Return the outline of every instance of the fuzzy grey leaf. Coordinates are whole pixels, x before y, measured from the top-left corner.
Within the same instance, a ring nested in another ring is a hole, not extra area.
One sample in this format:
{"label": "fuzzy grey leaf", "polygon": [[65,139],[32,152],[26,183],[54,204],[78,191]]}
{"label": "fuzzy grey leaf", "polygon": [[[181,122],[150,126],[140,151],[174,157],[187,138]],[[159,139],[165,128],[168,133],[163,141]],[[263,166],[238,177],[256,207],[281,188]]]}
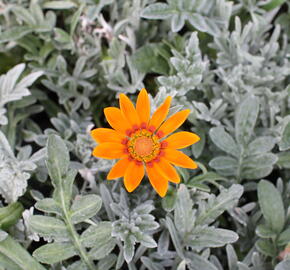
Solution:
{"label": "fuzzy grey leaf", "polygon": [[101,222],[95,226],[91,226],[86,230],[82,233],[81,238],[80,237],[82,244],[86,247],[92,247],[96,245],[97,242],[100,247],[106,243],[111,240],[112,224],[109,222]]}
{"label": "fuzzy grey leaf", "polygon": [[102,201],[100,197],[96,195],[92,194],[88,195],[80,196],[82,197],[77,196],[74,201],[71,208],[71,218],[73,223],[79,223],[85,221],[85,220],[93,217],[100,209],[102,205]]}
{"label": "fuzzy grey leaf", "polygon": [[189,262],[188,266],[190,270],[199,270],[203,269],[212,270],[218,270],[211,262],[200,256],[193,253],[191,253],[189,257],[190,261],[190,264]]}
{"label": "fuzzy grey leaf", "polygon": [[238,202],[243,193],[244,189],[241,185],[234,184],[228,189],[223,189],[219,195],[208,204],[206,209],[202,212],[200,214],[197,218],[196,221],[196,225],[205,224],[209,224],[212,222],[220,215],[226,210],[230,209],[235,206]]}
{"label": "fuzzy grey leaf", "polygon": [[214,127],[216,128],[212,128],[209,133],[210,137],[214,144],[227,153],[236,157],[239,157],[240,152],[237,145],[232,137],[225,131],[223,127]]}
{"label": "fuzzy grey leaf", "polygon": [[29,222],[29,227],[35,232],[45,237],[60,238],[64,238],[62,239],[68,238],[68,234],[66,226],[64,222],[56,218],[52,217],[38,215],[34,215],[30,217]]}
{"label": "fuzzy grey leaf", "polygon": [[47,142],[47,166],[49,174],[53,181],[55,186],[59,186],[61,183],[61,179],[64,177],[68,170],[69,164],[69,153],[65,144],[63,140],[58,136],[54,135],[50,135]]}
{"label": "fuzzy grey leaf", "polygon": [[279,147],[280,151],[284,151],[290,149],[290,122],[289,122],[284,129],[282,134],[282,138],[279,144]]}
{"label": "fuzzy grey leaf", "polygon": [[47,264],[54,264],[60,262],[69,258],[77,254],[77,253],[74,247],[71,243],[51,243],[42,246],[34,251],[33,255],[39,262]]}
{"label": "fuzzy grey leaf", "polygon": [[247,96],[237,109],[235,117],[235,133],[236,141],[243,146],[243,145],[247,145],[251,137],[257,120],[259,109],[259,102],[257,98],[251,96]]}
{"label": "fuzzy grey leaf", "polygon": [[45,198],[45,199],[40,200],[35,204],[35,208],[44,212],[57,214],[58,215],[62,215],[62,211],[59,205],[53,199],[49,198]]}
{"label": "fuzzy grey leaf", "polygon": [[238,236],[235,232],[228,230],[211,227],[207,227],[203,228],[196,228],[193,232],[188,243],[191,247],[198,249],[200,248],[211,247],[219,247],[223,246],[227,244],[233,243],[237,241],[239,237]]}
{"label": "fuzzy grey leaf", "polygon": [[144,9],[141,16],[148,19],[166,19],[170,17],[171,17],[174,12],[169,5],[168,5],[164,3],[156,3],[148,6]]}
{"label": "fuzzy grey leaf", "polygon": [[283,203],[281,195],[278,191],[273,184],[268,181],[264,180],[263,180],[259,182],[258,187],[258,198],[261,209],[261,210],[266,221],[270,226],[276,233],[280,233],[284,226],[285,220],[285,212]]}

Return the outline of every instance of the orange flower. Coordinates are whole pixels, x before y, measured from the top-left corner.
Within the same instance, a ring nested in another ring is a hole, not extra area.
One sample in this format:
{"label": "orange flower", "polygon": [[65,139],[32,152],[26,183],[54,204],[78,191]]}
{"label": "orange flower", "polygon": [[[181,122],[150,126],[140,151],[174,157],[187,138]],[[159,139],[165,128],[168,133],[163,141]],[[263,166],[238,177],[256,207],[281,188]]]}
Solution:
{"label": "orange flower", "polygon": [[178,132],[172,135],[167,136],[183,124],[191,110],[183,110],[174,114],[165,121],[170,107],[171,97],[167,97],[164,102],[153,114],[150,119],[150,103],[147,91],[143,88],[139,93],[137,101],[136,108],[125,94],[120,94],[119,102],[121,108],[109,107],[104,109],[106,119],[113,129],[103,128],[98,128],[91,131],[91,136],[100,144],[93,150],[93,156],[108,159],[120,159],[112,168],[107,176],[107,180],[124,177],[124,184],[128,192],[131,192],[137,188],[144,176],[146,171],[150,182],[153,187],[160,196],[164,197],[168,188],[168,181],[175,183],[180,183],[180,177],[172,164],[185,168],[196,169],[198,165],[186,155],[177,149],[184,148],[195,143],[201,139],[195,133],[185,132]]}

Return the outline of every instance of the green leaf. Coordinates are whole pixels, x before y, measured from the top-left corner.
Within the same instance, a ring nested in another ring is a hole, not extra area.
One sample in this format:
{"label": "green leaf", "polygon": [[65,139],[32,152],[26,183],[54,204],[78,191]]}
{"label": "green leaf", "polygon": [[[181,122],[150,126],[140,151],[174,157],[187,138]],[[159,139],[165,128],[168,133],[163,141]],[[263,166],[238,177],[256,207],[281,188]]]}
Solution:
{"label": "green leaf", "polygon": [[268,239],[272,238],[276,236],[276,233],[272,231],[273,230],[264,224],[261,224],[256,227],[256,233],[259,237]]}
{"label": "green leaf", "polygon": [[138,242],[139,240],[141,244],[145,247],[149,248],[153,248],[157,247],[157,244],[154,239],[150,236],[146,234],[142,234],[139,238],[138,236]]}
{"label": "green leaf", "polygon": [[247,152],[248,152],[248,155],[256,155],[263,154],[269,151],[271,151],[275,144],[275,140],[273,137],[267,136],[263,136],[257,138],[249,144]]}
{"label": "green leaf", "polygon": [[111,239],[102,245],[98,245],[97,247],[91,249],[89,253],[90,258],[94,260],[99,260],[103,258],[109,254],[114,248],[116,244],[115,240],[111,238]]}
{"label": "green leaf", "polygon": [[130,237],[130,235],[128,235],[124,240],[124,246],[123,250],[124,254],[124,258],[127,263],[130,263],[132,260],[134,256],[135,245],[135,241],[134,238]]}
{"label": "green leaf", "polygon": [[96,213],[100,210],[102,205],[102,201],[100,197],[96,195],[92,194],[88,195],[80,196],[77,196],[75,199],[72,205],[71,210],[71,219],[74,224],[82,222],[96,215]]}
{"label": "green leaf", "polygon": [[10,227],[16,224],[21,217],[24,210],[24,209],[21,203],[17,202],[13,203],[12,203],[5,207],[0,208],[0,228],[6,230]]}
{"label": "green leaf", "polygon": [[210,137],[214,144],[222,150],[231,155],[236,156],[234,157],[239,157],[240,153],[240,152],[237,145],[231,135],[230,135],[225,131],[223,127],[214,127],[216,128],[211,128],[209,133]]}
{"label": "green leaf", "polygon": [[207,227],[199,229],[197,227],[189,237],[194,239],[188,241],[188,243],[192,248],[197,249],[209,247],[221,247],[227,244],[233,243],[237,241],[239,237],[235,232],[229,230],[216,228],[212,227]]}
{"label": "green leaf", "polygon": [[168,215],[166,218],[166,225],[170,234],[172,241],[174,245],[175,249],[177,253],[180,258],[184,258],[183,250],[180,239],[179,238],[178,234],[174,225],[170,217]]}
{"label": "green leaf", "polygon": [[284,129],[282,134],[282,138],[279,144],[279,148],[281,152],[282,151],[289,150],[290,148],[290,122],[289,122]]}
{"label": "green leaf", "polygon": [[[99,261],[97,265],[97,269],[108,270],[112,269],[115,265],[117,260],[117,256],[114,254],[109,254],[109,255]],[[119,268],[114,268],[117,269]]]}
{"label": "green leaf", "polygon": [[148,6],[144,9],[141,15],[141,17],[149,19],[166,19],[171,17],[176,11],[171,8],[168,4],[162,3],[156,3]]}
{"label": "green leaf", "polygon": [[282,152],[277,154],[278,158],[278,160],[276,164],[277,165],[281,168],[290,169],[290,152],[288,151],[286,152]]}
{"label": "green leaf", "polygon": [[62,211],[60,207],[55,200],[54,200],[50,198],[46,198],[41,200],[40,200],[35,204],[35,208],[37,208],[37,209],[47,213],[53,213],[58,215],[62,215]]}
{"label": "green leaf", "polygon": [[97,242],[98,246],[102,246],[109,242],[112,237],[111,238],[112,228],[112,224],[109,222],[101,222],[95,226],[91,226],[86,230],[83,232],[80,239],[82,244],[86,247],[94,247]]}
{"label": "green leaf", "polygon": [[[8,258],[7,259],[9,264],[13,263],[13,267],[16,267],[13,269],[28,270],[26,269],[33,270],[46,270],[43,266],[36,261],[23,247],[9,236],[8,236],[5,240],[0,242],[0,253],[4,259]],[[0,264],[1,266],[1,261]]]}
{"label": "green leaf", "polygon": [[235,159],[231,157],[225,156],[220,156],[213,159],[209,162],[209,166],[216,170],[223,175],[227,176],[234,175],[235,175],[238,167],[238,161]]}
{"label": "green leaf", "polygon": [[271,153],[265,153],[267,154],[263,154],[252,156],[250,156],[243,161],[242,166],[242,178],[249,179],[259,179],[266,176],[270,174],[273,169],[273,165],[277,162],[278,158],[277,156]]}
{"label": "green leaf", "polygon": [[77,255],[77,253],[74,247],[71,243],[51,243],[42,246],[34,251],[33,255],[39,262],[48,264],[52,264],[60,262],[69,258],[75,255]]}
{"label": "green leaf", "polygon": [[66,226],[64,222],[56,218],[52,217],[37,215],[35,215],[30,217],[29,222],[29,226],[32,230],[33,231],[45,237],[60,238],[68,238],[68,234]]}
{"label": "green leaf", "polygon": [[135,51],[131,58],[133,65],[137,68],[139,72],[145,73],[154,72],[161,74],[168,74],[169,71],[168,58],[164,58],[160,53],[160,51],[164,51],[166,49],[164,49],[162,44],[146,44],[140,48]]}
{"label": "green leaf", "polygon": [[69,153],[66,146],[64,142],[59,136],[55,135],[51,135],[48,137],[47,146],[47,158],[48,156],[47,163],[48,172],[53,182],[54,186],[58,187],[61,183],[61,179],[65,176],[68,170],[69,164]]}
{"label": "green leaf", "polygon": [[258,185],[258,200],[264,217],[267,223],[276,233],[280,233],[282,230],[284,226],[285,222],[285,212],[283,203],[281,195],[274,185],[268,181],[264,180],[261,180]]}
{"label": "green leaf", "polygon": [[290,243],[290,228],[289,228],[285,230],[279,235],[277,242],[278,245],[280,246],[284,246]]}
{"label": "green leaf", "polygon": [[203,212],[197,217],[196,221],[196,225],[210,224],[211,223],[226,210],[228,210],[234,207],[238,202],[243,193],[244,189],[243,186],[237,184],[233,184],[229,189],[222,189],[221,193],[218,196],[212,200],[210,202],[205,208]]}
{"label": "green leaf", "polygon": [[206,142],[206,136],[204,130],[200,128],[196,128],[192,131],[199,135],[200,139],[201,140],[191,146],[191,149],[194,157],[197,158],[201,155],[204,149]]}
{"label": "green leaf", "polygon": [[162,200],[162,206],[165,211],[170,212],[174,209],[175,203],[176,203],[177,195],[176,191],[171,191],[170,193],[170,190]]}
{"label": "green leaf", "polygon": [[201,256],[197,255],[198,254],[191,253],[188,258],[190,261],[190,263],[188,265],[189,269],[192,270],[199,270],[203,269],[210,270],[218,270],[212,263]]}
{"label": "green leaf", "polygon": [[257,120],[259,109],[259,102],[257,98],[252,96],[249,96],[241,103],[236,112],[235,119],[235,134],[236,140],[239,144],[243,145],[247,145],[251,137]]}
{"label": "green leaf", "polygon": [[75,3],[72,1],[48,1],[43,4],[43,8],[50,9],[69,9],[77,7],[76,3]]}
{"label": "green leaf", "polygon": [[75,31],[77,25],[80,20],[80,17],[85,6],[86,5],[81,5],[78,10],[74,13],[71,20],[70,29],[70,37],[72,37]]}
{"label": "green leaf", "polygon": [[192,209],[193,203],[190,197],[189,191],[185,185],[181,184],[178,190],[177,195],[177,201],[175,205],[174,214],[174,221],[176,229],[183,235],[187,234],[188,233],[193,229],[195,218],[195,210]]}
{"label": "green leaf", "polygon": [[277,7],[283,5],[284,2],[286,2],[286,0],[272,0],[268,1],[265,1],[265,3],[262,2],[261,5],[261,7],[268,11],[269,11],[276,8]]}
{"label": "green leaf", "polygon": [[272,257],[276,257],[276,253],[275,248],[271,242],[270,240],[263,239],[259,239],[256,243],[255,245],[258,251],[262,253],[264,255]]}
{"label": "green leaf", "polygon": [[55,35],[55,39],[57,42],[65,44],[66,43],[71,43],[72,39],[71,41],[71,36],[65,31],[59,28],[54,28]]}
{"label": "green leaf", "polygon": [[16,27],[10,28],[9,30],[0,33],[0,44],[2,43],[11,41],[15,41],[19,39],[32,32],[33,32],[33,29],[26,26],[18,26]]}

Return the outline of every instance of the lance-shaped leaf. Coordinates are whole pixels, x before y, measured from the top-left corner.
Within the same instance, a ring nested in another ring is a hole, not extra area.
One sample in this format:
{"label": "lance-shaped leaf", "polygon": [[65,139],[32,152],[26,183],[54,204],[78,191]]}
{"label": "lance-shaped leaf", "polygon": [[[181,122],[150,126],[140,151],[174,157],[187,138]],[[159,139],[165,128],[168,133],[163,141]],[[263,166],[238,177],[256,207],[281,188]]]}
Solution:
{"label": "lance-shaped leaf", "polygon": [[238,202],[243,193],[243,186],[235,184],[228,189],[223,189],[220,194],[216,197],[211,197],[208,202],[204,209],[203,208],[201,212],[196,219],[196,225],[209,224],[211,223],[226,210],[228,210],[235,206]]}
{"label": "lance-shaped leaf", "polygon": [[210,130],[210,137],[214,144],[222,150],[231,155],[238,157],[240,153],[237,145],[232,136],[225,131],[224,128],[220,127],[215,127]]}
{"label": "lance-shaped leaf", "polygon": [[51,243],[42,246],[34,251],[33,255],[39,262],[47,264],[52,264],[60,262],[74,256],[75,255],[77,255],[77,251],[76,251],[74,246],[70,243]]}
{"label": "lance-shaped leaf", "polygon": [[247,145],[253,133],[254,128],[257,120],[259,109],[259,102],[257,98],[252,96],[249,96],[241,103],[236,112],[235,119],[235,134],[236,140],[241,146],[246,145]]}
{"label": "lance-shaped leaf", "polygon": [[50,135],[47,142],[47,166],[49,174],[56,188],[57,187],[61,185],[61,180],[66,174],[68,170],[69,164],[69,153],[66,146],[64,142],[59,136],[55,135]]}
{"label": "lance-shaped leaf", "polygon": [[34,259],[21,245],[8,235],[4,240],[0,242],[0,266],[5,265],[9,267],[11,266],[11,268],[7,268],[7,269],[16,270],[45,270],[45,268]]}
{"label": "lance-shaped leaf", "polygon": [[274,185],[268,181],[263,180],[259,182],[258,187],[258,198],[260,207],[264,217],[267,223],[276,233],[280,233],[282,230],[284,226],[285,222],[285,212],[283,203],[281,195]]}
{"label": "lance-shaped leaf", "polygon": [[32,230],[33,231],[45,237],[59,238],[61,239],[68,238],[68,234],[66,226],[64,222],[56,218],[52,217],[37,215],[35,215],[30,217],[29,222],[29,226]]}
{"label": "lance-shaped leaf", "polygon": [[82,222],[96,215],[96,214],[100,209],[102,205],[102,201],[100,197],[96,195],[92,194],[88,195],[80,196],[77,196],[75,199],[72,205],[71,210],[71,219],[74,224]]}
{"label": "lance-shaped leaf", "polygon": [[16,202],[4,207],[0,208],[0,228],[7,230],[10,226],[15,225],[21,217],[24,209],[21,203],[17,202]]}
{"label": "lance-shaped leaf", "polygon": [[208,247],[219,247],[223,246],[227,244],[233,243],[237,241],[239,237],[238,236],[235,232],[229,230],[216,228],[212,227],[196,227],[190,237],[188,241],[188,245],[189,245],[193,248],[200,249]]}
{"label": "lance-shaped leaf", "polygon": [[96,242],[98,246],[102,246],[109,241],[113,237],[111,236],[112,230],[112,224],[109,222],[101,222],[95,226],[91,226],[83,232],[80,239],[82,244],[86,247],[92,247],[96,245]]}

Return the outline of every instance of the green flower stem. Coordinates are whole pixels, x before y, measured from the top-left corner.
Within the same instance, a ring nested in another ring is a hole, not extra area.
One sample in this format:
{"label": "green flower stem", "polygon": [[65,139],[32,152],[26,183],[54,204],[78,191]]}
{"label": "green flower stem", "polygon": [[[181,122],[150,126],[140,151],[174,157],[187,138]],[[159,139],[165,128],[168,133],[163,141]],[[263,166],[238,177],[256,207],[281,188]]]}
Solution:
{"label": "green flower stem", "polygon": [[63,190],[61,187],[61,202],[64,214],[64,217],[67,228],[69,232],[72,237],[73,241],[73,243],[78,251],[79,251],[79,255],[84,263],[87,265],[88,269],[93,270],[95,270],[95,267],[93,263],[89,258],[87,255],[86,251],[82,245],[80,241],[79,236],[76,231],[71,221],[71,219],[69,211],[67,208],[64,197]]}
{"label": "green flower stem", "polygon": [[79,253],[80,256],[82,260],[87,266],[90,270],[95,270],[95,266],[94,265],[87,255],[87,254],[81,243],[79,239],[79,237],[72,223],[69,215],[67,211],[65,213],[65,220],[68,230],[71,235],[72,236],[75,247],[78,249]]}

